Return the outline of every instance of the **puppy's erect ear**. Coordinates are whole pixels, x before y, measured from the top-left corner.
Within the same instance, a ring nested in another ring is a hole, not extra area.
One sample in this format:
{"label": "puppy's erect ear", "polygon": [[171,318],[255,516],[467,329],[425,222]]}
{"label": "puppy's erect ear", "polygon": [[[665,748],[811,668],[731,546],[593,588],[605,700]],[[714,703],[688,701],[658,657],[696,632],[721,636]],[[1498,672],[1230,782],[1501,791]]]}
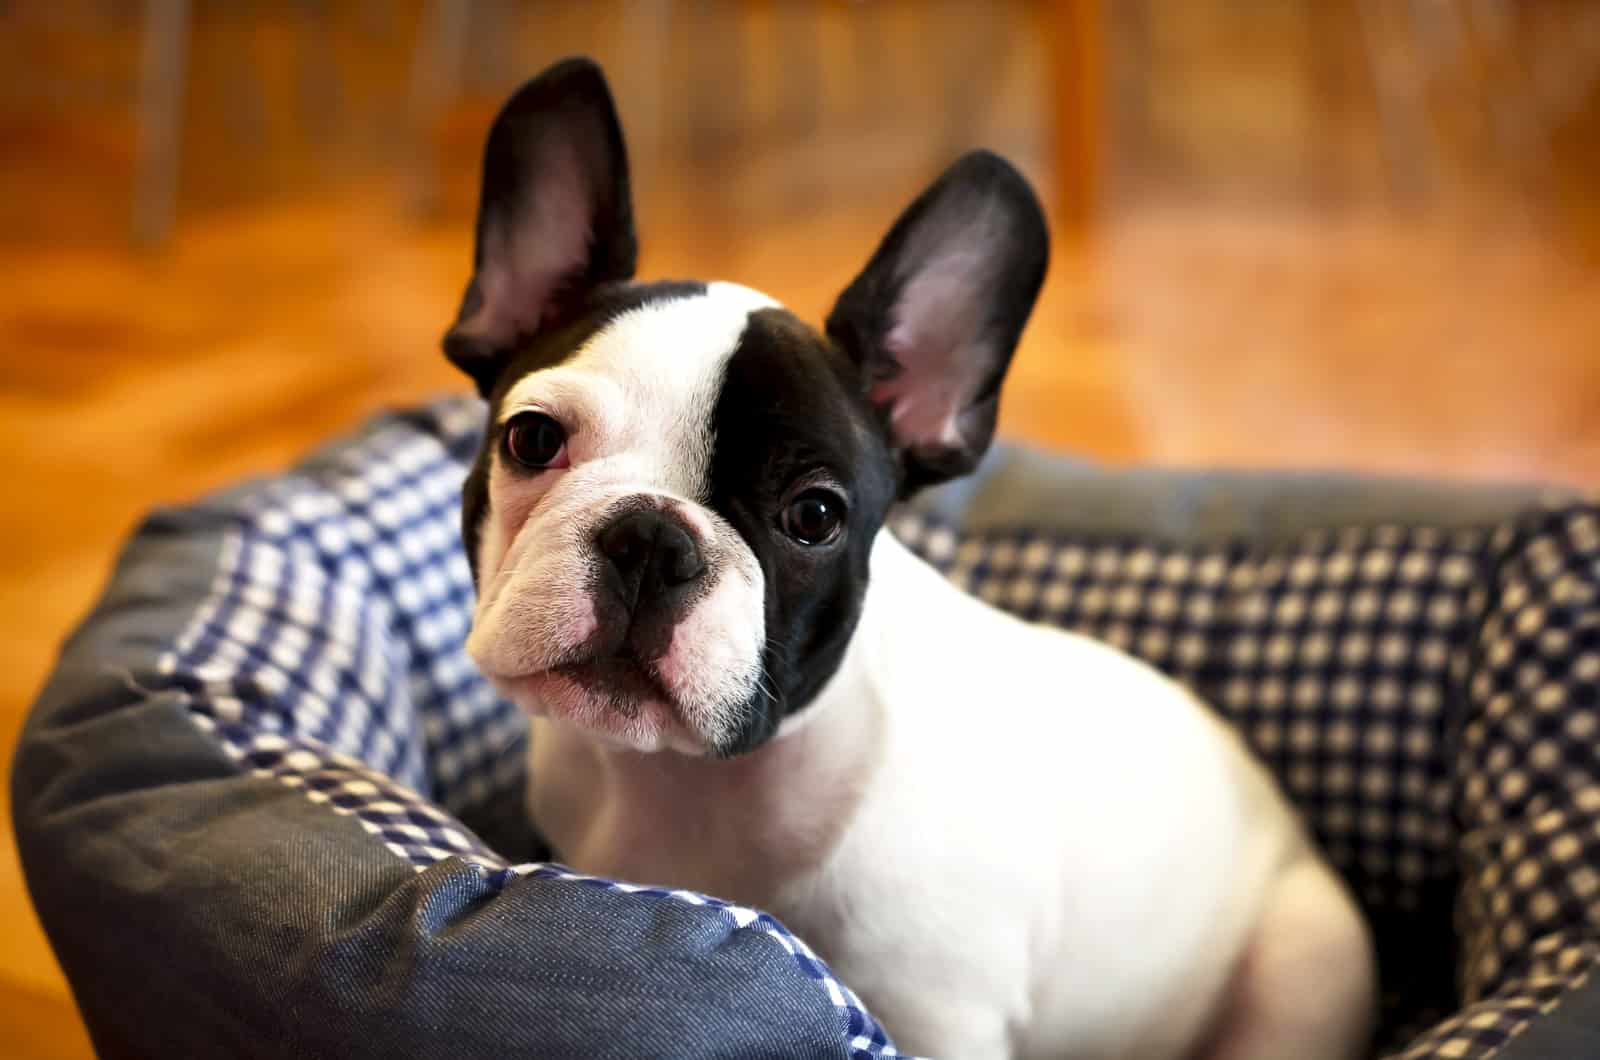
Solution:
{"label": "puppy's erect ear", "polygon": [[1044,278],[1050,241],[1042,211],[1027,181],[1002,158],[981,150],[964,156],[910,206],[891,229],[862,273],[840,296],[827,322],[827,334],[858,362],[869,398],[884,416],[892,445],[902,461],[902,494],[972,471],[988,448],[994,431],[1001,382]]}
{"label": "puppy's erect ear", "polygon": [[562,61],[517,90],[496,118],[487,142],[476,234],[474,270],[456,321],[442,343],[449,359],[474,378],[481,393],[488,394],[505,360],[521,340],[562,323],[590,288],[633,276],[637,254],[625,148],[613,100],[598,65],[581,58]]}

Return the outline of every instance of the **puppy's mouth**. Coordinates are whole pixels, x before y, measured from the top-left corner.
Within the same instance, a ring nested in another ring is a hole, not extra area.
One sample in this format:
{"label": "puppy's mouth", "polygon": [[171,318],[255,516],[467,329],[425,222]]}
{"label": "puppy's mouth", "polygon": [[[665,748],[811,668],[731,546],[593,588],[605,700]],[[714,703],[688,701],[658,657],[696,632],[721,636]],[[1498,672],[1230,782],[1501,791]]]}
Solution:
{"label": "puppy's mouth", "polygon": [[569,680],[595,699],[628,718],[638,717],[643,703],[659,703],[677,712],[675,700],[648,665],[629,652],[555,665],[549,672]]}
{"label": "puppy's mouth", "polygon": [[491,682],[529,714],[576,726],[607,743],[637,751],[673,750],[696,755],[707,753],[706,741],[689,721],[691,710],[671,693],[650,664],[634,654],[584,655],[552,663],[544,668],[515,676],[489,674]]}

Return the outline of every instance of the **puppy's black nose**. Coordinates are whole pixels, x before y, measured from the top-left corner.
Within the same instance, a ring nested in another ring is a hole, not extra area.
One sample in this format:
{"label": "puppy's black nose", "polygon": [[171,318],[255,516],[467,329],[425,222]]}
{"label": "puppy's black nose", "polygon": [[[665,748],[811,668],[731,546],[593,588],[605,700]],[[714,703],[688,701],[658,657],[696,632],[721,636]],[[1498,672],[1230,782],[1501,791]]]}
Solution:
{"label": "puppy's black nose", "polygon": [[693,536],[670,516],[656,510],[643,510],[622,516],[603,529],[598,536],[598,546],[620,579],[623,598],[631,609],[644,599],[665,595],[697,579],[706,568]]}

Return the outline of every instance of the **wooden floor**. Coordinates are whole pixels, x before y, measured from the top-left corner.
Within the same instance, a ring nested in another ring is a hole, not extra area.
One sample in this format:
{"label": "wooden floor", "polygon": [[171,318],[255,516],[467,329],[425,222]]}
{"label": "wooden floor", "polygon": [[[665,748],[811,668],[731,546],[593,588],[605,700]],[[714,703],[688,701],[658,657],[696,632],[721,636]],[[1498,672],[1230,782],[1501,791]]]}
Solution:
{"label": "wooden floor", "polygon": [[[442,132],[448,185],[438,220],[423,225],[405,210],[407,183],[391,169],[238,202],[191,195],[172,243],[156,255],[129,252],[105,221],[113,215],[96,169],[125,163],[127,134],[13,120],[0,147],[25,147],[54,166],[0,175],[0,193],[20,223],[0,249],[0,448],[9,458],[0,533],[0,749],[7,759],[23,715],[64,633],[94,600],[118,541],[151,505],[182,500],[242,476],[268,472],[375,410],[462,386],[436,349],[464,281],[469,250],[466,184],[488,112],[469,106]],[[1025,338],[1003,405],[1002,432],[1039,444],[1119,462],[1349,468],[1473,478],[1548,478],[1600,486],[1600,273],[1582,247],[1518,208],[1402,212],[1368,205],[1316,210],[1173,193],[1116,201],[1091,241],[1059,242],[1045,294]],[[928,159],[853,181],[839,175],[840,150],[811,148],[817,181],[795,206],[792,157],[772,143],[695,163],[640,155],[645,274],[732,278],[768,290],[818,320],[943,149],[912,120],[894,138],[872,134],[880,150]],[[8,806],[0,805],[0,1053],[21,1059],[88,1055],[65,984],[33,919],[10,838]],[[1024,49],[988,128],[1045,189],[1053,187],[1041,56]]]}

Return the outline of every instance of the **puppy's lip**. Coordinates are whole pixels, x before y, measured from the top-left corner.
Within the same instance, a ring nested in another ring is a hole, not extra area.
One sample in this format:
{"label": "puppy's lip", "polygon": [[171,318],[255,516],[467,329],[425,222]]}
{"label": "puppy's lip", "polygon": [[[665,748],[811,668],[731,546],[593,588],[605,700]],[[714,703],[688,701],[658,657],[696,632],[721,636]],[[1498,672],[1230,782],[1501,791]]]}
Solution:
{"label": "puppy's lip", "polygon": [[532,686],[554,678],[576,687],[587,697],[605,704],[626,717],[635,717],[646,704],[664,709],[675,721],[684,722],[686,715],[684,706],[668,688],[651,665],[624,648],[614,653],[571,652],[536,668],[511,672],[484,670],[494,681],[510,685]]}
{"label": "puppy's lip", "polygon": [[682,715],[677,702],[650,667],[627,651],[612,655],[591,657],[587,659],[562,663],[550,668],[549,672],[565,677],[591,693],[603,696],[613,701],[624,714],[636,713],[638,705],[645,702],[658,702],[668,707],[674,715]]}
{"label": "puppy's lip", "polygon": [[579,663],[569,662],[513,677],[494,677],[495,684],[517,704],[534,715],[576,726],[604,742],[633,751],[652,751],[670,748],[683,754],[706,755],[708,746],[673,699],[654,690],[646,694],[623,693],[615,683],[614,675],[600,676],[592,661]]}

